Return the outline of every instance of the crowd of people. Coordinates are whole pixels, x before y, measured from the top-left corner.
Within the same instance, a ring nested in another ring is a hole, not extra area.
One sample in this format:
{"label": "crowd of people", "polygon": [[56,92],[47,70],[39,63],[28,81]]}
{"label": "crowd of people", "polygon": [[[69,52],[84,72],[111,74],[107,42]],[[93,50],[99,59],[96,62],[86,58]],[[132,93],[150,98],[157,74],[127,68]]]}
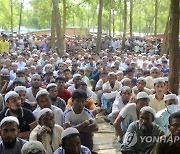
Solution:
{"label": "crowd of people", "polygon": [[29,35],[10,35],[2,34],[0,44],[0,132],[0,153],[19,154],[29,154],[33,153],[52,154],[85,154],[96,153],[93,149],[93,136],[94,132],[98,131],[98,125],[96,119],[99,113],[103,114],[105,121],[114,126],[114,132],[118,142],[122,153],[127,153],[146,154],[144,153],[159,154],[180,153],[180,95],[173,94],[169,89],[168,85],[169,65],[169,59],[168,55],[159,56],[161,48],[162,40],[153,38],[147,39],[137,37],[127,38],[125,42],[126,46],[125,50],[121,51],[122,40],[119,38],[114,38],[106,36],[102,38],[101,51],[96,52],[96,37],[90,36],[83,38],[79,36],[68,37],[64,36],[64,44],[65,52],[63,56],[59,56],[57,51],[51,49],[51,37],[47,35],[39,36],[35,34]]}

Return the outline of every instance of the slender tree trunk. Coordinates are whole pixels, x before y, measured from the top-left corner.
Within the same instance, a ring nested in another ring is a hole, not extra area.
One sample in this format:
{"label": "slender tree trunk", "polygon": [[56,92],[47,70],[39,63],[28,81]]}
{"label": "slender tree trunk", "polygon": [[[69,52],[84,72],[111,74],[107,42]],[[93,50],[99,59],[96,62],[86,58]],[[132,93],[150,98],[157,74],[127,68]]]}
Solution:
{"label": "slender tree trunk", "polygon": [[55,47],[55,22],[56,24],[55,16],[55,12],[53,8],[53,7],[52,5],[52,9],[51,20],[51,49],[53,49],[54,51]]}
{"label": "slender tree trunk", "polygon": [[114,8],[113,10],[113,23],[112,21],[113,25],[113,38],[115,35],[115,19]]}
{"label": "slender tree trunk", "polygon": [[63,39],[61,24],[61,18],[58,5],[58,0],[52,0],[53,4],[53,8],[55,12],[56,27],[57,42],[58,53],[60,57],[61,56],[64,54]]}
{"label": "slender tree trunk", "polygon": [[109,22],[108,20],[109,24],[109,36],[111,36],[111,23],[112,19],[111,21],[112,15],[111,11],[112,9],[112,1],[110,0],[109,3],[110,1],[109,6],[110,4],[109,15]]}
{"label": "slender tree trunk", "polygon": [[142,32],[141,28],[142,30],[141,25],[142,27],[141,22],[141,12],[142,6],[142,2],[143,1],[139,0],[139,36],[141,36],[141,30]]}
{"label": "slender tree trunk", "polygon": [[66,31],[66,0],[63,0],[63,35],[65,35]]}
{"label": "slender tree trunk", "polygon": [[127,22],[127,0],[124,0],[124,26],[123,33],[122,46],[122,50],[125,50],[125,42],[126,36]]}
{"label": "slender tree trunk", "polygon": [[179,0],[171,0],[170,9],[171,13],[170,14],[169,33],[169,44],[170,62],[170,66],[169,83],[170,84],[169,87],[171,92],[177,94],[178,96],[179,80],[180,63],[180,59],[179,42],[179,19],[180,15],[179,10]]}
{"label": "slender tree trunk", "polygon": [[22,13],[23,5],[23,1],[22,1],[20,6],[20,10],[19,23],[18,33],[20,34],[20,31],[22,19]]}
{"label": "slender tree trunk", "polygon": [[157,28],[158,24],[157,26],[158,16],[158,0],[155,0],[155,20],[154,31],[154,35],[156,38],[157,34]]}
{"label": "slender tree trunk", "polygon": [[97,41],[97,52],[100,52],[101,50],[101,42],[102,28],[102,19],[103,5],[103,0],[99,0],[99,7],[98,22],[98,26]]}
{"label": "slender tree trunk", "polygon": [[130,0],[130,35],[132,38],[132,30],[133,16],[133,0]]}
{"label": "slender tree trunk", "polygon": [[167,54],[168,56],[169,53],[169,51],[168,48],[169,50],[168,41],[169,43],[168,38],[169,40],[168,32],[170,21],[170,17],[169,19],[170,15],[170,10],[169,13],[167,21],[165,30],[163,38],[163,43],[161,47],[161,57],[163,54]]}
{"label": "slender tree trunk", "polygon": [[13,4],[12,0],[10,0],[11,5],[10,3],[11,7],[11,33],[13,33]]}

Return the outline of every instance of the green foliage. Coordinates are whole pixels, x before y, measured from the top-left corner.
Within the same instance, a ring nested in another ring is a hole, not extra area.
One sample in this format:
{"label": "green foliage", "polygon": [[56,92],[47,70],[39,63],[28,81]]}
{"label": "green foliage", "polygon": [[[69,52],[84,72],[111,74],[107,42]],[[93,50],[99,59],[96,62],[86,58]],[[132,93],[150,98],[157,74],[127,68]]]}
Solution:
{"label": "green foliage", "polygon": [[[67,27],[86,27],[84,28],[93,27],[97,27],[98,8],[98,4],[99,0],[66,0],[67,22]],[[50,28],[52,3],[52,0],[30,0],[32,8],[27,10],[23,9],[22,18],[22,25],[31,28]],[[133,0],[133,32],[140,32],[153,33],[154,29],[154,13],[155,5],[154,0]],[[107,32],[110,23],[112,28],[112,23],[113,22],[109,23],[109,13],[110,7],[114,12],[115,28],[116,32],[122,31],[123,25],[123,0],[104,0],[103,17],[102,22],[103,30]],[[158,33],[163,33],[165,28],[169,10],[169,0],[158,0],[159,5],[158,8]],[[10,23],[11,16],[10,5],[10,0],[0,0],[0,28],[10,29],[11,24]],[[20,5],[18,0],[14,0],[13,10],[14,14],[13,17],[14,27],[18,26]],[[63,0],[59,0],[59,7],[61,15],[63,17]],[[128,1],[128,24],[127,31],[129,31],[129,11],[130,9],[129,0]]]}

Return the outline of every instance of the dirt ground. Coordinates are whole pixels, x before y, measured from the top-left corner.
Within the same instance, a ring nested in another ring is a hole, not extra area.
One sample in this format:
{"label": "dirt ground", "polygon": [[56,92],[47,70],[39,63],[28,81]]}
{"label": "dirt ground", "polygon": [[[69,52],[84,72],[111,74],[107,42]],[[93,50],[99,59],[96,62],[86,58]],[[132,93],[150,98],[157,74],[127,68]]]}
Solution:
{"label": "dirt ground", "polygon": [[107,124],[104,120],[104,116],[99,115],[96,119],[98,123],[99,129],[99,131],[94,134],[94,151],[98,153],[99,154],[121,154],[120,149],[120,145],[117,141],[114,131],[114,127],[108,123]]}

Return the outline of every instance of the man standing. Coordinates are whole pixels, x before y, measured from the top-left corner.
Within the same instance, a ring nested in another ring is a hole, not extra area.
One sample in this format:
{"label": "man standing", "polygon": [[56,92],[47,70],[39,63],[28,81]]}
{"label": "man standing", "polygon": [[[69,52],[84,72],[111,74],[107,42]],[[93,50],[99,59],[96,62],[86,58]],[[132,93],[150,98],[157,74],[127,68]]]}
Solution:
{"label": "man standing", "polygon": [[9,52],[9,47],[10,49],[9,42],[7,40],[7,35],[5,34],[2,35],[2,40],[0,42],[0,53],[5,52]]}
{"label": "man standing", "polygon": [[26,143],[26,141],[19,138],[18,139],[19,127],[19,122],[17,118],[12,116],[7,116],[9,117],[6,117],[1,120],[0,127],[1,128],[0,131],[1,135],[0,142],[0,153],[3,154],[19,154],[21,153],[21,149],[24,143]]}

